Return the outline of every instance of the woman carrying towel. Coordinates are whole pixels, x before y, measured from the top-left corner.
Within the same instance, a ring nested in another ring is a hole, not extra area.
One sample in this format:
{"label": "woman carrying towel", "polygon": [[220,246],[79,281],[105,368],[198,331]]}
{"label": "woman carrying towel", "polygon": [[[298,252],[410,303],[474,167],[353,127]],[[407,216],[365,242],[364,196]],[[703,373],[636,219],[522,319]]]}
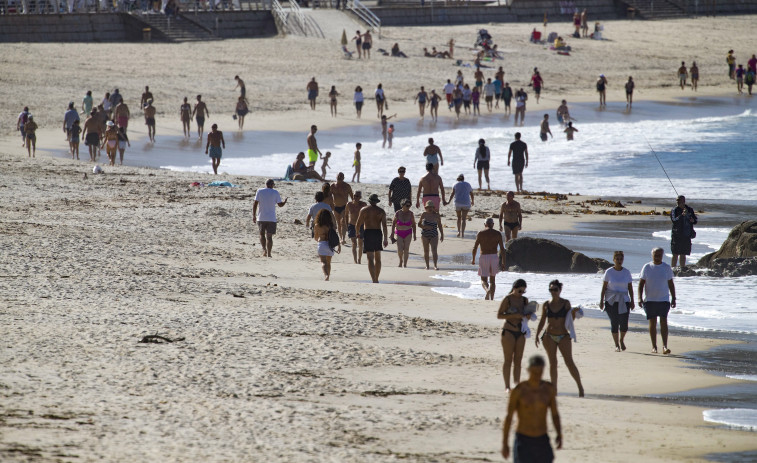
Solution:
{"label": "woman carrying towel", "polygon": [[412,234],[412,241],[416,240],[417,229],[413,212],[410,210],[412,202],[409,198],[405,198],[402,202],[401,210],[397,211],[393,221],[391,234],[396,235],[397,245],[397,249],[399,260],[399,267],[407,267],[407,263],[409,256],[409,252]]}
{"label": "woman carrying towel", "polygon": [[635,309],[632,277],[630,271],[622,266],[624,259],[623,251],[615,251],[613,257],[614,266],[605,271],[601,293],[600,308],[606,312],[610,320],[612,336],[616,347],[614,351],[619,352],[626,350],[624,339],[628,329],[629,311]]}
{"label": "woman carrying towel", "polygon": [[497,318],[505,321],[501,334],[501,343],[504,355],[503,374],[507,393],[511,392],[510,375],[511,367],[513,372],[513,379],[516,386],[520,381],[521,366],[525,345],[526,334],[522,331],[522,321],[525,317],[525,308],[528,303],[528,299],[522,295],[526,292],[527,285],[524,279],[518,279],[513,283],[511,291],[503,300],[498,310]]}
{"label": "woman carrying towel", "polygon": [[579,372],[572,358],[572,345],[571,338],[574,337],[574,332],[569,331],[566,321],[570,317],[571,327],[579,308],[572,308],[569,301],[560,297],[562,289],[562,283],[557,280],[549,282],[549,291],[552,298],[548,301],[544,302],[536,336],[535,343],[538,349],[540,339],[539,335],[546,323],[547,327],[541,338],[549,359],[550,367],[550,376],[553,386],[557,389],[557,349],[561,352],[567,368],[576,382],[579,390],[579,397],[584,397],[584,391],[581,381]]}

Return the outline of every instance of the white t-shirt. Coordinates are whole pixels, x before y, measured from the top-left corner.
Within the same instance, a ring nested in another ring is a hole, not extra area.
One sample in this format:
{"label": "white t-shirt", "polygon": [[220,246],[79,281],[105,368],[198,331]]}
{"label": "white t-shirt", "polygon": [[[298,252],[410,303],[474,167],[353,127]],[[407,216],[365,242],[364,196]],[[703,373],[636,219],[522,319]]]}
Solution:
{"label": "white t-shirt", "polygon": [[258,202],[258,211],[257,220],[260,222],[277,222],[276,211],[277,204],[283,202],[278,191],[272,188],[263,188],[257,190],[254,200]]}
{"label": "white t-shirt", "polygon": [[385,98],[384,91],[383,89],[379,89],[377,88],[375,92],[375,96],[377,100],[384,100]]}
{"label": "white t-shirt", "polygon": [[444,90],[445,94],[452,94],[455,88],[455,85],[451,83],[448,83],[444,85]]}
{"label": "white t-shirt", "polygon": [[332,211],[331,207],[326,203],[324,202],[317,202],[311,206],[309,210],[309,214],[314,222],[319,211],[323,209],[328,209],[326,210]]}
{"label": "white t-shirt", "polygon": [[651,262],[644,265],[640,274],[640,279],[645,281],[646,301],[658,302],[669,301],[669,292],[668,281],[673,279],[674,275],[670,266],[664,262],[658,265]]}
{"label": "white t-shirt", "polygon": [[470,207],[471,205],[470,192],[471,194],[472,189],[471,185],[467,182],[463,181],[459,181],[453,186],[453,190],[455,194],[454,202],[456,207]]}
{"label": "white t-shirt", "polygon": [[628,269],[622,268],[619,272],[612,267],[606,270],[604,274],[603,281],[608,283],[607,289],[613,292],[628,293],[628,284],[633,282],[632,275]]}
{"label": "white t-shirt", "polygon": [[493,97],[495,93],[495,87],[493,83],[488,83],[484,85],[484,93],[486,97]]}

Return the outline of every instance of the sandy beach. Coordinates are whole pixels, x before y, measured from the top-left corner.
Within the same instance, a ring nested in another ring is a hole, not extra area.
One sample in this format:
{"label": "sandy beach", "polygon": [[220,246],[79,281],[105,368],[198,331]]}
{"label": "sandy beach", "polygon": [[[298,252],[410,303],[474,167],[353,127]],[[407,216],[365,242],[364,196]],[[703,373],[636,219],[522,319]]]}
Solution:
{"label": "sandy beach", "polygon": [[[304,86],[314,74],[323,85],[336,85],[347,102],[356,83],[371,92],[377,82],[383,82],[394,114],[414,118],[412,100],[418,86],[440,89],[442,79],[457,72],[450,62],[420,57],[421,46],[440,46],[453,35],[469,58],[475,26],[450,27],[386,28],[377,49],[399,42],[411,58],[401,61],[377,56],[369,62],[343,60],[335,43],[293,37],[194,44],[3,44],[0,96],[6,109],[0,143],[0,319],[3,329],[0,386],[0,461],[132,461],[339,462],[451,462],[500,461],[501,428],[507,404],[501,373],[500,322],[496,318],[497,303],[464,300],[431,292],[434,272],[423,269],[420,241],[413,243],[409,269],[398,269],[393,245],[383,255],[382,285],[371,285],[366,266],[353,264],[349,246],[334,258],[332,282],[323,282],[314,242],[302,224],[319,184],[278,182],[276,187],[290,202],[281,210],[272,258],[263,258],[252,218],[253,197],[265,178],[180,172],[132,166],[104,167],[105,175],[93,175],[91,164],[62,158],[66,148],[60,128],[65,104],[92,89],[96,97],[118,86],[135,116],[134,150],[142,150],[144,130],[136,107],[144,85],[150,85],[158,112],[158,134],[181,135],[178,110],[182,97],[203,93],[215,122],[232,132],[233,75],[245,77],[252,106],[247,132],[305,129],[314,121],[323,129],[376,123],[370,101],[360,122],[346,103],[343,116],[331,119],[324,103],[314,114],[306,108]],[[695,462],[710,454],[756,450],[754,434],[704,423],[701,407],[647,396],[739,383],[693,367],[689,353],[733,342],[704,336],[672,336],[673,356],[651,355],[644,325],[633,324],[624,354],[613,352],[607,320],[587,317],[578,322],[579,341],[572,348],[588,397],[580,399],[561,358],[558,397],[565,438],[557,462]],[[671,21],[605,22],[606,41],[573,40],[574,55],[564,58],[527,42],[531,24],[487,25],[507,57],[504,64],[509,82],[524,87],[534,65],[540,68],[547,84],[540,107],[553,111],[561,97],[583,102],[594,99],[593,82],[600,71],[609,77],[611,103],[623,99],[620,84],[632,70],[641,99],[668,101],[682,95],[674,87],[679,61],[697,59],[702,75],[698,98],[735,96],[735,85],[725,78],[725,51],[733,47],[740,58],[752,54],[733,39],[751,32],[753,16]],[[591,221],[625,218],[601,212],[620,209],[573,195],[562,201],[536,194],[518,198],[526,211],[527,233],[563,229]],[[467,269],[474,233],[504,200],[500,191],[477,197],[466,239],[455,238],[450,208],[445,211],[446,237],[439,250],[447,258],[440,272]],[[15,131],[15,115],[27,104],[41,126],[37,159],[27,159]],[[236,188],[190,187],[219,178],[237,184]],[[137,342],[155,333],[178,341],[161,345]],[[497,299],[504,296],[516,274],[502,274]],[[360,189],[385,198],[387,186],[365,183]],[[623,210],[646,215],[654,206],[628,203]],[[532,299],[547,300],[546,288],[528,288]],[[79,55],[99,57],[85,68],[74,63]],[[539,351],[529,338],[525,357]],[[568,23],[550,26],[548,30],[569,31]],[[703,27],[709,35],[698,49]]]}

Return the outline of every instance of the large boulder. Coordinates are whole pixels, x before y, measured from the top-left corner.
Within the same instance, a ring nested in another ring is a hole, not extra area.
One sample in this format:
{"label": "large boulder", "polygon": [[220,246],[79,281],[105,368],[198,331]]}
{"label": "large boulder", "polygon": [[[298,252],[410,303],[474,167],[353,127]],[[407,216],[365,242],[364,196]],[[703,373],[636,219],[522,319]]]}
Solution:
{"label": "large boulder", "polygon": [[713,253],[707,254],[698,261],[697,265],[701,267],[712,267],[716,259],[744,258],[757,256],[757,220],[750,220],[742,223],[733,228],[719,250]]}
{"label": "large boulder", "polygon": [[575,252],[560,244],[553,241],[538,238],[522,237],[508,242],[506,246],[507,267],[517,266],[521,271],[530,272],[561,273],[596,273],[612,266],[610,262],[603,259],[591,258],[581,253]]}

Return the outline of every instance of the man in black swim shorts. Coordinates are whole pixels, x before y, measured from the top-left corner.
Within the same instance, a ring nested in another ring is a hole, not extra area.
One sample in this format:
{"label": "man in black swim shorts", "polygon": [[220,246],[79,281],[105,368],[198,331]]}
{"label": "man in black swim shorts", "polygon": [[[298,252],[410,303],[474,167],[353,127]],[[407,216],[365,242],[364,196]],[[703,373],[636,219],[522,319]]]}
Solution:
{"label": "man in black swim shorts", "polygon": [[[518,193],[523,192],[523,178],[522,174],[524,169],[528,167],[528,153],[527,144],[521,141],[521,133],[517,132],[515,135],[515,141],[511,143],[508,155],[508,166],[512,166],[513,173],[515,177],[516,190]],[[512,165],[511,162],[511,155],[512,157]]]}
{"label": "man in black swim shorts", "polygon": [[[371,194],[369,197],[369,205],[360,211],[355,228],[359,229],[364,226],[363,250],[368,259],[368,267],[373,282],[378,284],[381,267],[381,253],[384,247],[388,246],[388,237],[385,211],[377,205],[380,200],[377,194]],[[383,248],[382,245],[382,228],[383,230]]]}
{"label": "man in black swim shorts", "polygon": [[560,418],[557,407],[555,387],[550,383],[542,380],[545,363],[543,356],[535,355],[529,359],[528,370],[529,376],[528,380],[520,383],[512,391],[504,424],[502,452],[503,458],[508,459],[510,454],[509,435],[514,413],[518,413],[518,423],[513,446],[514,463],[551,463],[555,459],[547,431],[546,414],[550,411],[554,427],[557,433],[556,442],[557,449],[562,449],[562,438]]}

